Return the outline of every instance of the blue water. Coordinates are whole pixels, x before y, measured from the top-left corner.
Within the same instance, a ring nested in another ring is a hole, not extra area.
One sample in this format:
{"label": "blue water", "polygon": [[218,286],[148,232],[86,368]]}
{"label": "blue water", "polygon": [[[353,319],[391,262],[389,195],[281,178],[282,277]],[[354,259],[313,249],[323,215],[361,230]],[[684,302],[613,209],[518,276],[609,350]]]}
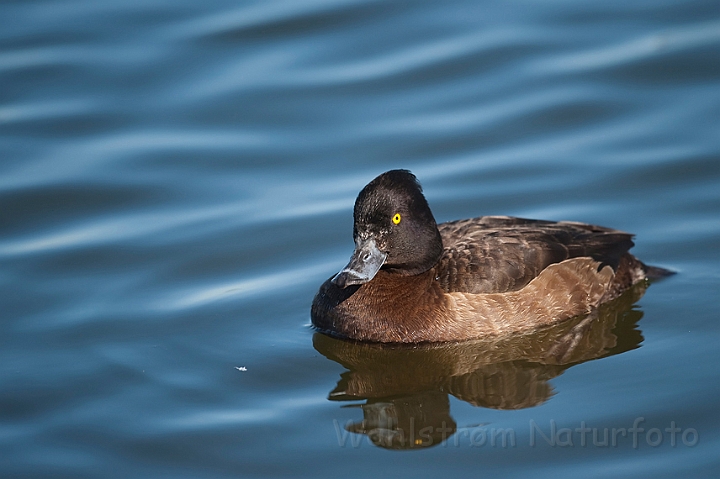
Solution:
{"label": "blue water", "polygon": [[[247,1],[4,1],[0,7],[0,471],[2,477],[320,477],[482,475],[553,477],[714,477],[719,463],[720,323],[717,312],[720,271],[720,11],[717,1],[488,1],[408,2],[319,0]],[[546,364],[530,353],[543,338],[531,337],[519,344],[482,344],[403,351],[352,345],[313,335],[308,309],[319,284],[345,264],[352,250],[352,206],[356,193],[377,174],[401,166],[417,174],[438,221],[492,214],[590,222],[636,233],[635,253],[644,261],[675,270],[679,274],[650,286],[641,299],[605,313],[580,356],[560,364]],[[407,430],[407,418],[440,418],[456,426],[443,442],[401,453],[345,428],[386,414]],[[618,432],[615,445],[599,446],[583,429]]]}

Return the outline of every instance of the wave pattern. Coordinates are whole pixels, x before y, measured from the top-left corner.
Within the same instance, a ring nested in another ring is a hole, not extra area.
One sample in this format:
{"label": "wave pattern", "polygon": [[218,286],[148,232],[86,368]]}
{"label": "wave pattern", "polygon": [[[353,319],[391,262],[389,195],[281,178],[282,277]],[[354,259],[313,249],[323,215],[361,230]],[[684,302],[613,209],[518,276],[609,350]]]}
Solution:
{"label": "wave pattern", "polygon": [[[636,251],[644,260],[680,271],[678,277],[652,287],[642,301],[646,342],[638,351],[573,369],[554,382],[561,392],[540,409],[512,414],[451,404],[457,423],[486,422],[526,431],[528,416],[577,425],[582,420],[618,424],[642,414],[697,427],[702,440],[695,448],[665,451],[673,461],[657,461],[652,448],[607,456],[596,448],[576,450],[589,470],[613,469],[658,476],[691,470],[700,475],[714,462],[719,438],[712,388],[718,379],[714,296],[718,286],[720,223],[720,18],[715,1],[507,2],[384,2],[373,0],[138,2],[64,0],[5,2],[0,18],[0,303],[3,319],[0,325],[0,469],[9,476],[59,477],[118,476],[224,477],[293,474],[306,469],[324,477],[364,469],[377,450],[369,445],[351,453],[339,445],[333,422],[357,417],[325,400],[338,372],[337,365],[316,354],[308,326],[309,305],[318,285],[345,263],[351,249],[352,205],[358,189],[383,170],[404,166],[418,175],[439,222],[490,213],[600,223],[636,233]],[[522,447],[483,458],[486,470],[545,475],[576,472],[565,451]],[[447,472],[432,456],[448,451],[398,457],[382,470]],[[467,448],[453,452],[458,471],[476,471],[476,453]]]}

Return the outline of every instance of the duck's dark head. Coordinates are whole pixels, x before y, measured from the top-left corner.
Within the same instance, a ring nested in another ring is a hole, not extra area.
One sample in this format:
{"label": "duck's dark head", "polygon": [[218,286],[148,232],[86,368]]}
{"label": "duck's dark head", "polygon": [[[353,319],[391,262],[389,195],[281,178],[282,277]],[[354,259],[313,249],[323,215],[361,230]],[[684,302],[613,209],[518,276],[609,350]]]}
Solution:
{"label": "duck's dark head", "polygon": [[402,275],[414,275],[427,271],[437,263],[443,251],[442,241],[434,218],[415,176],[407,170],[392,170],[382,174],[369,183],[359,194],[354,206],[354,231],[355,250],[348,265],[331,280],[342,289],[350,285],[362,284],[371,280],[381,268]]}

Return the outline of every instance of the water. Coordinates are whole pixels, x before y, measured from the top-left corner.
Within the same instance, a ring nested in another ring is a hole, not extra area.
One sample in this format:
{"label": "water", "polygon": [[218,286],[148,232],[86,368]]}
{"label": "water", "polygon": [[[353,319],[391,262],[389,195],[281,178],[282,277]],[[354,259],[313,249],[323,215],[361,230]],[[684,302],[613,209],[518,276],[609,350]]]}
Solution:
{"label": "water", "polygon": [[[716,474],[720,441],[717,292],[720,281],[720,9],[715,1],[531,2],[225,1],[60,1],[3,2],[0,17],[0,468],[3,477],[237,477],[489,474],[559,477],[710,477]],[[635,253],[644,260],[679,272],[597,320],[576,356],[548,365],[530,353],[557,330],[505,344],[473,344],[406,351],[351,345],[313,335],[308,309],[319,284],[345,264],[352,249],[352,204],[359,189],[381,171],[408,167],[419,177],[438,221],[492,214],[585,221],[635,232]],[[359,433],[364,417],[367,425],[395,420],[404,431],[421,424],[455,424],[443,443],[400,452]],[[599,446],[604,431],[616,429],[616,445]]]}

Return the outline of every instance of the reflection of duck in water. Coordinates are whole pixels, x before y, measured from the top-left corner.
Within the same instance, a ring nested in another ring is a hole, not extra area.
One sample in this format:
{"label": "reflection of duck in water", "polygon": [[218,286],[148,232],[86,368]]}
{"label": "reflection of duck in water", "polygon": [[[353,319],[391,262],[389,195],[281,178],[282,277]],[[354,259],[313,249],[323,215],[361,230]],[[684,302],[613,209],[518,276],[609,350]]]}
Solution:
{"label": "reflection of duck in water", "polygon": [[628,253],[633,244],[629,233],[580,223],[537,221],[506,217],[482,217],[437,225],[415,177],[406,170],[393,170],[380,175],[361,191],[355,203],[353,232],[356,248],[348,266],[322,285],[313,302],[311,314],[313,323],[319,330],[341,337],[378,342],[432,342],[464,340],[531,330],[586,313],[649,277],[666,275],[668,271],[647,266]]}
{"label": "reflection of duck in water", "polygon": [[645,283],[640,283],[613,301],[602,305],[587,316],[579,317],[525,334],[461,342],[414,345],[367,343],[332,338],[322,334],[313,335],[314,347],[323,355],[347,368],[328,399],[335,401],[367,400],[362,406],[364,420],[345,426],[349,432],[365,434],[375,445],[396,449],[410,449],[436,445],[454,434],[457,427],[450,414],[448,393],[475,406],[507,410],[537,406],[550,398],[554,392],[548,381],[574,365],[637,348],[643,339],[636,326],[643,313],[630,308],[645,292]]}

